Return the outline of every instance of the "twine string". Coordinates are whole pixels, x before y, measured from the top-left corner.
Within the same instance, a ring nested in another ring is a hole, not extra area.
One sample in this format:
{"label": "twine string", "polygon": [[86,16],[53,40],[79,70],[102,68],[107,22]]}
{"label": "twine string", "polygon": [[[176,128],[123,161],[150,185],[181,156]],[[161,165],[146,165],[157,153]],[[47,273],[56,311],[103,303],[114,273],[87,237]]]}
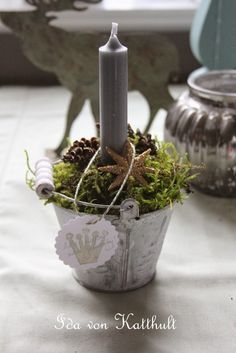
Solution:
{"label": "twine string", "polygon": [[[86,202],[87,201],[76,200],[77,204],[80,205],[87,207],[91,207],[98,208],[102,209],[107,208],[107,205],[94,203]],[[73,203],[74,203],[74,198],[67,196],[59,192],[53,191],[52,194],[55,195],[59,196]],[[115,209],[120,209],[120,206],[118,205],[113,205],[112,208]]]}
{"label": "twine string", "polygon": [[78,196],[79,191],[82,184],[83,180],[90,168],[97,156],[100,151],[101,148],[99,146],[99,148],[90,160],[90,161],[87,166],[86,168],[82,174],[82,175],[77,185],[74,197],[74,203],[75,209],[77,213],[79,212],[78,208],[78,204],[77,204],[76,200]]}
{"label": "twine string", "polygon": [[83,180],[87,174],[90,168],[97,156],[101,149],[102,148],[99,148],[91,159],[83,173],[78,183],[75,191],[74,198],[72,198],[61,193],[54,191],[52,193],[74,203],[75,209],[78,214],[79,212],[78,205],[80,204],[84,206],[98,208],[103,208],[107,209],[105,211],[99,219],[103,218],[109,213],[112,208],[115,209],[120,209],[120,205],[115,205],[115,203],[120,195],[132,171],[135,159],[135,148],[133,144],[131,144],[132,150],[132,156],[130,164],[127,172],[125,177],[116,194],[110,204],[108,205],[92,203],[78,200],[77,199]]}

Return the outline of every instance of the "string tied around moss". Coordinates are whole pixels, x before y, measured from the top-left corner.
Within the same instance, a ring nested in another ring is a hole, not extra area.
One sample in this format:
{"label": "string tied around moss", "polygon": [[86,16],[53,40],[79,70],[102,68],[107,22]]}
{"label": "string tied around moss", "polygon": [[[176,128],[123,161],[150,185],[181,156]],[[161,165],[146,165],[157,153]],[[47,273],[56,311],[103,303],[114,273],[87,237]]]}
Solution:
{"label": "string tied around moss", "polygon": [[[52,184],[50,190],[48,190],[48,186],[43,184],[43,179],[41,184],[39,179],[37,183],[41,186],[40,190],[44,190],[44,198],[47,198],[53,195],[56,195],[74,203],[74,206],[77,213],[79,213],[78,205],[80,204],[87,207],[87,206],[97,208],[105,208],[105,212],[102,214],[101,218],[103,218],[109,213],[112,208],[120,209],[120,205],[115,205],[116,202],[122,191],[125,186],[128,179],[131,174],[134,165],[136,153],[135,150],[135,146],[130,142],[129,142],[132,152],[132,154],[129,167],[126,174],[124,179],[110,204],[108,205],[99,204],[77,200],[80,189],[83,181],[95,160],[100,152],[101,148],[97,150],[90,160],[87,166],[83,172],[81,177],[78,183],[75,191],[74,198],[69,197],[59,192],[55,191]],[[59,160],[53,163],[54,165],[59,163]],[[53,170],[49,168],[52,171]],[[37,167],[37,162],[36,165]]]}
{"label": "string tied around moss", "polygon": [[[203,168],[202,166],[192,165],[186,155],[181,158],[172,144],[156,140],[157,153],[154,157],[151,153],[147,157],[147,162],[144,167],[155,168],[155,173],[145,173],[146,184],[142,185],[130,175],[122,192],[116,203],[112,207],[110,214],[118,215],[122,205],[121,199],[133,199],[137,201],[141,215],[165,208],[167,206],[172,207],[173,203],[178,202],[182,203],[187,196],[191,191],[191,183]],[[100,169],[101,165],[98,157],[92,166],[79,191],[77,203],[81,212],[89,214],[102,214],[112,200],[116,192],[114,188],[110,193],[108,189],[115,180],[115,176],[108,172]],[[74,203],[74,196],[77,185],[84,169],[83,166],[73,163],[66,163],[62,160],[58,160],[57,163],[50,161],[53,168],[53,182],[55,187],[54,193],[40,198],[46,199],[45,204],[53,203],[58,206],[66,209],[75,210]],[[26,175],[26,183],[29,188],[35,192],[36,186],[36,182],[35,169],[30,166],[28,153],[25,150],[27,168]],[[141,155],[137,149],[137,137],[135,133],[133,138],[128,137],[128,139],[136,148],[136,159]],[[130,161],[123,171],[122,182],[127,171]],[[45,168],[42,168],[42,176],[45,175]],[[85,168],[88,164],[88,159]],[[60,193],[64,194],[62,197]]]}
{"label": "string tied around moss", "polygon": [[[111,205],[107,205],[107,207],[105,211],[102,216],[103,219],[109,212],[114,205],[123,189],[132,171],[135,159],[135,154],[136,156],[135,149],[135,148],[133,144],[129,142],[132,149],[132,155],[131,159],[130,164],[125,177],[116,194],[110,204]],[[76,211],[78,212],[78,208],[76,200],[78,196],[80,188],[84,178],[89,170],[96,157],[100,151],[101,148],[98,149],[98,150],[92,158],[89,163],[82,175],[76,188],[74,199],[74,203]],[[94,205],[93,203],[89,204],[93,207]]]}

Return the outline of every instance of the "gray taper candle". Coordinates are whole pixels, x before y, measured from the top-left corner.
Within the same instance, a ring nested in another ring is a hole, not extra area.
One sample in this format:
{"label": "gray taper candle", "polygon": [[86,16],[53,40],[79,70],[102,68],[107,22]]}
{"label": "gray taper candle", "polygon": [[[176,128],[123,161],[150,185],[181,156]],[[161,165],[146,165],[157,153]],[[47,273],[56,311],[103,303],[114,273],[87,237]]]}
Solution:
{"label": "gray taper candle", "polygon": [[103,46],[99,48],[99,86],[100,108],[100,126],[101,152],[102,162],[106,163],[111,161],[111,157],[107,154],[106,147],[109,147],[118,153],[121,153],[125,142],[127,138],[127,104],[128,82],[128,49],[120,43],[117,37],[118,23],[112,23],[111,35],[107,43]]}

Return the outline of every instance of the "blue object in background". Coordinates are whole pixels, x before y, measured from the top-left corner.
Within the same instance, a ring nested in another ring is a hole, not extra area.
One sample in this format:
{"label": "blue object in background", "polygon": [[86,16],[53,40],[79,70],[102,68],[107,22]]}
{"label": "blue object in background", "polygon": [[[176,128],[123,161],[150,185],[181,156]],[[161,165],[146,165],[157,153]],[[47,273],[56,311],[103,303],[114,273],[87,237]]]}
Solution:
{"label": "blue object in background", "polygon": [[202,65],[210,69],[236,69],[236,0],[202,0],[197,11],[191,28],[190,41],[192,52]]}

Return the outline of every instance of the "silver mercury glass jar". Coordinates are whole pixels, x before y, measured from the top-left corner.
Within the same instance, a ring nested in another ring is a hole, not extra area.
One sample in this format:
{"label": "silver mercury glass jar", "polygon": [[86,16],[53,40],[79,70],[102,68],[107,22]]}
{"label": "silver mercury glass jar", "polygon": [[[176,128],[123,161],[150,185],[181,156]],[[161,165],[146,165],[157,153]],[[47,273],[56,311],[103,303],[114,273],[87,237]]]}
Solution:
{"label": "silver mercury glass jar", "polygon": [[191,74],[188,79],[188,88],[170,108],[165,123],[165,140],[173,143],[180,154],[187,153],[192,164],[199,164],[203,163],[205,167],[197,178],[192,184],[199,190],[212,195],[224,197],[236,197],[236,70],[207,71],[206,69],[198,69]]}

